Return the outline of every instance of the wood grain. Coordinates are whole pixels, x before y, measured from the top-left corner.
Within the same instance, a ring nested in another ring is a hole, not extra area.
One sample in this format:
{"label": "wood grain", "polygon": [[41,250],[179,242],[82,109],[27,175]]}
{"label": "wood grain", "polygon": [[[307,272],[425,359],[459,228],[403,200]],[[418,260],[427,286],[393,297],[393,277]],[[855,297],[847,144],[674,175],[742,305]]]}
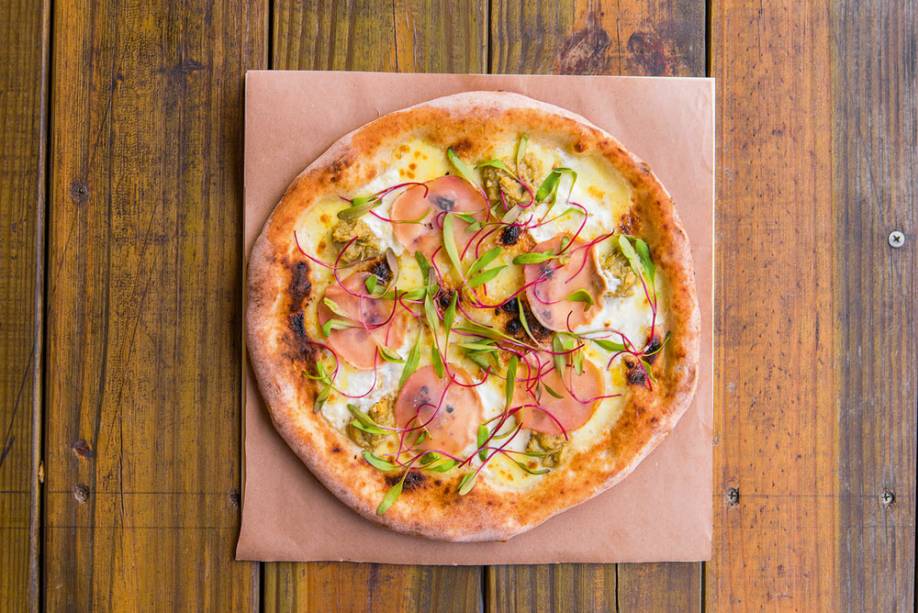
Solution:
{"label": "wood grain", "polygon": [[47,120],[48,2],[21,0],[6,3],[0,21],[0,138],[3,165],[0,174],[0,345],[0,610],[38,610],[40,487],[37,477],[40,457],[40,425],[44,238],[45,150]]}
{"label": "wood grain", "polygon": [[[715,357],[717,362],[715,438],[715,547],[706,575],[707,609],[723,611],[767,610],[832,611],[839,609],[838,526],[838,341],[833,296],[834,272],[848,260],[836,261],[832,180],[832,68],[829,10],[822,4],[787,0],[756,4],[727,0],[713,4],[712,51],[713,76],[717,79],[717,204]],[[726,497],[727,488],[738,488],[738,500]]]}
{"label": "wood grain", "polygon": [[[485,72],[487,68],[487,0],[467,2],[456,0],[444,2],[361,0],[345,3],[328,0],[306,3],[279,0],[274,3],[272,67],[278,69],[309,69],[432,72]],[[288,564],[265,564],[264,573],[264,606],[267,611],[310,610],[438,611],[466,611],[480,609],[482,600],[481,568],[477,567],[428,567],[330,563]]]}
{"label": "wood grain", "polygon": [[240,372],[239,363],[243,73],[266,64],[267,16],[262,3],[254,0],[173,3],[136,0],[110,3],[55,2],[53,36],[51,217],[49,226],[46,439],[45,603],[50,610],[252,610],[258,605],[258,565],[233,562],[238,519],[240,436]]}
{"label": "wood grain", "polygon": [[[492,3],[491,24],[491,72],[513,73],[616,74],[667,76],[705,76],[705,12],[703,3],[681,0],[656,0],[652,2],[590,2],[569,0],[551,3],[496,0]],[[617,610],[625,604],[637,606],[639,610],[698,610],[701,600],[701,563],[695,564],[605,565],[522,566],[502,566],[488,569],[489,611],[545,611],[566,610],[570,603],[576,603],[574,610]]]}
{"label": "wood grain", "polygon": [[[915,550],[916,412],[918,397],[916,324],[918,320],[918,189],[914,178],[918,162],[918,108],[915,55],[918,9],[913,2],[838,2],[832,14],[835,58],[833,147],[836,206],[836,234],[835,299],[840,333],[835,348],[842,363],[839,396],[840,461],[839,466],[840,495],[839,572],[840,601],[849,611],[902,611],[914,608]],[[905,246],[894,250],[888,243],[889,232],[898,228],[907,234]]]}

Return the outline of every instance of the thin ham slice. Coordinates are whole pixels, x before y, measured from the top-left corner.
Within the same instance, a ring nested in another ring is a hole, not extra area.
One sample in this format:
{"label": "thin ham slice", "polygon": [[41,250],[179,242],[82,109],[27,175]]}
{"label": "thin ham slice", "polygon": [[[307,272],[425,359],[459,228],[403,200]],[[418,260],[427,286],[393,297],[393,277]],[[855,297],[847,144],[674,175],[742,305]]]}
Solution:
{"label": "thin ham slice", "polygon": [[[591,252],[582,241],[577,240],[565,250],[566,260],[552,259],[541,263],[524,265],[524,274],[527,285],[527,296],[533,314],[544,327],[557,331],[567,330],[568,323],[573,328],[591,321],[601,309],[598,303],[602,294],[603,282],[597,270]],[[559,253],[563,236],[559,234],[534,246],[530,253]],[[590,293],[595,302],[591,307],[586,303],[567,300],[570,295],[582,289]]]}
{"label": "thin ham slice", "polygon": [[[427,214],[420,223],[393,223],[393,232],[397,241],[411,252],[419,251],[429,258],[442,243],[442,231],[436,221],[442,212],[467,213],[482,221],[486,216],[488,204],[482,193],[466,181],[456,176],[448,175],[424,183],[427,189],[425,196],[425,187],[420,185],[411,187],[398,196],[391,208],[391,219],[399,221],[410,221],[417,220]],[[459,219],[454,219],[454,230],[456,244],[460,250],[474,234],[467,229],[469,224]]]}
{"label": "thin ham slice", "polygon": [[[474,389],[450,383],[449,377],[438,378],[432,366],[427,366],[419,369],[408,378],[400,392],[395,405],[396,421],[400,427],[415,427],[426,424],[429,435],[420,446],[425,449],[438,449],[454,455],[458,454],[475,441],[477,429],[482,420],[482,408],[480,400]],[[454,365],[449,368],[460,381],[466,383],[471,380],[466,373]]]}
{"label": "thin ham slice", "polygon": [[[326,289],[325,297],[333,301],[355,327],[331,331],[327,342],[342,359],[356,368],[366,370],[373,369],[377,362],[376,355],[376,347],[381,346],[392,350],[402,345],[405,332],[404,318],[397,314],[388,321],[393,309],[393,301],[368,297],[365,282],[370,273],[358,272],[350,275],[342,280],[342,285],[332,284]],[[320,326],[332,318],[342,319],[334,313],[321,301],[317,309],[317,316]]]}
{"label": "thin ham slice", "polygon": [[[513,402],[520,405],[537,405],[524,408],[518,413],[521,425],[525,428],[553,435],[563,434],[558,422],[567,434],[583,426],[591,417],[604,390],[601,373],[595,365],[584,359],[582,373],[578,374],[573,367],[565,368],[562,376],[554,367],[541,378],[541,383],[548,386],[562,397],[557,398],[543,389],[540,398],[536,397],[535,390],[529,391],[519,388]],[[551,363],[551,356],[545,356],[542,364]]]}

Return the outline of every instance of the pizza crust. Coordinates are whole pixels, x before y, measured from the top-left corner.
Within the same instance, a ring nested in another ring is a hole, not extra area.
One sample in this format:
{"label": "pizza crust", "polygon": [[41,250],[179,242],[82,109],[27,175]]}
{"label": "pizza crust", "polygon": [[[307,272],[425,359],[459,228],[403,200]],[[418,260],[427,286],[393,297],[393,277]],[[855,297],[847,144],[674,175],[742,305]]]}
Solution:
{"label": "pizza crust", "polygon": [[[689,243],[669,195],[645,163],[624,149],[612,136],[567,110],[519,95],[505,92],[467,92],[430,101],[383,117],[341,138],[292,182],[266,224],[249,257],[246,323],[248,348],[260,389],[278,432],[318,479],[341,500],[362,515],[398,531],[452,541],[504,540],[531,528],[554,515],[591,498],[623,480],[670,432],[688,407],[696,388],[699,353],[700,319]],[[325,192],[346,193],[370,181],[377,171],[375,163],[391,147],[416,134],[472,154],[500,131],[551,135],[580,153],[595,152],[610,161],[635,188],[633,200],[641,222],[641,236],[650,244],[657,269],[668,280],[667,326],[673,334],[653,392],[635,387],[614,427],[590,450],[576,454],[570,462],[524,493],[504,494],[480,482],[466,497],[456,493],[459,475],[435,476],[426,475],[381,517],[374,512],[389,485],[384,475],[364,462],[359,448],[312,409],[312,387],[302,377],[303,366],[310,361],[309,338],[292,323],[291,294],[297,255],[291,232],[299,215]]]}

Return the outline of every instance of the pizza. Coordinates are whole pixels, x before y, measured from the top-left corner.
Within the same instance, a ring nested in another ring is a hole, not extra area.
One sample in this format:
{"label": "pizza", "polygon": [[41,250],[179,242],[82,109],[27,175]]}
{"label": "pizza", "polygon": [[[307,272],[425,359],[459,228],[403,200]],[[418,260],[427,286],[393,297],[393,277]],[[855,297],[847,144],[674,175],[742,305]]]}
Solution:
{"label": "pizza", "polygon": [[441,98],[381,117],[343,137],[295,178],[267,221],[249,256],[246,322],[250,360],[275,427],[314,475],[334,494],[360,514],[401,532],[454,541],[505,540],[601,493],[628,475],[676,424],[693,397],[698,370],[699,313],[689,244],[670,196],[648,167],[603,130],[569,111],[512,93],[471,92]]}

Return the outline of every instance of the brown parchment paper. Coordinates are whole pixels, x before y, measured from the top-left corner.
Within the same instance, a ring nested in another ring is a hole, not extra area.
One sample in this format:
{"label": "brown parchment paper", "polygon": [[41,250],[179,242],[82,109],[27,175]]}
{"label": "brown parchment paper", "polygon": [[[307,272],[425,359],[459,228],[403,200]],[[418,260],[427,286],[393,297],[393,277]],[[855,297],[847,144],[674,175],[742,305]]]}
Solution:
{"label": "brown parchment paper", "polygon": [[365,520],[341,503],[314,479],[273,428],[248,364],[245,368],[245,454],[243,512],[236,557],[243,560],[360,561],[405,564],[499,564],[592,562],[696,561],[710,558],[712,523],[712,416],[713,136],[713,81],[708,79],[565,76],[443,75],[339,72],[250,71],[246,76],[244,246],[247,255],[268,215],[292,179],[331,144],[350,131],[379,116],[436,97],[471,90],[508,90],[564,107],[582,115],[618,138],[627,148],[648,162],[674,197],[692,244],[702,318],[701,367],[696,399],[673,432],[627,479],[607,492],[507,542],[455,544],[402,535]]}

